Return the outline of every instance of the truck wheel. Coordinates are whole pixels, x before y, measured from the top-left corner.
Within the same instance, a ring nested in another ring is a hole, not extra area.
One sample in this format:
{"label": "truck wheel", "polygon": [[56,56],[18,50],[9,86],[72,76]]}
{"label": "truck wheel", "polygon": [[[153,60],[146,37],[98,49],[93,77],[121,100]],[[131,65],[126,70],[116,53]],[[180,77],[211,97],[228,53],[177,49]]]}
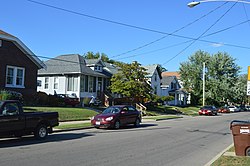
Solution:
{"label": "truck wheel", "polygon": [[46,138],[48,134],[48,130],[47,126],[42,124],[43,125],[39,125],[36,129],[34,134],[37,139],[45,139]]}
{"label": "truck wheel", "polygon": [[246,150],[246,156],[250,156],[250,148],[249,146]]}

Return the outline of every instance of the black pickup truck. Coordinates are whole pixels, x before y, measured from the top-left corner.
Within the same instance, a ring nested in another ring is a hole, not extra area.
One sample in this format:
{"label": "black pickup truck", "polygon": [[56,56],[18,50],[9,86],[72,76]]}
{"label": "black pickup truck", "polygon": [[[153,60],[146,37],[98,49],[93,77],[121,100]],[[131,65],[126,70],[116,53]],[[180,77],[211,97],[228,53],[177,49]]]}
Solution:
{"label": "black pickup truck", "polygon": [[48,133],[52,133],[52,128],[59,125],[58,114],[57,112],[23,112],[22,104],[18,101],[10,100],[6,100],[4,101],[0,101],[0,137],[14,136],[19,137],[26,135],[34,134],[34,136],[38,139],[44,139],[47,137]]}

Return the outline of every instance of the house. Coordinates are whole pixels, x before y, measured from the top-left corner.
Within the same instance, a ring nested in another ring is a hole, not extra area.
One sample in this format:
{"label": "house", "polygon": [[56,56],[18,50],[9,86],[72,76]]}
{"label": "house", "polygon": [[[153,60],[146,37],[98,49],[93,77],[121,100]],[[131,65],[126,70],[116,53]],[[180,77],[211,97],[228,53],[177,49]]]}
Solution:
{"label": "house", "polygon": [[169,95],[174,97],[174,100],[167,103],[170,105],[176,105],[183,106],[187,105],[188,98],[188,94],[184,89],[183,91],[182,83],[180,80],[180,74],[177,72],[162,72],[162,76],[161,85],[162,92],[161,96],[169,96]]}
{"label": "house", "polygon": [[81,56],[77,54],[70,54],[66,55],[62,55],[44,62],[48,68],[39,70],[38,77],[39,85],[37,90],[44,92],[48,94],[66,94],[73,95],[81,99],[81,103],[84,98],[89,98],[93,96],[96,97],[101,98],[104,92],[109,84],[109,77],[102,73],[103,69],[103,63],[99,61],[96,69],[94,66],[87,66],[86,60]]}
{"label": "house", "polygon": [[20,40],[16,37],[1,30],[0,31],[0,85],[0,89],[14,91],[22,93],[24,97],[24,99],[31,96],[36,93],[37,89],[37,75],[38,69],[44,68],[44,65],[40,59]]}
{"label": "house", "polygon": [[149,73],[146,76],[148,84],[152,87],[153,91],[153,93],[159,96],[161,96],[161,78],[162,80],[161,71],[159,65],[155,64],[151,65],[145,66],[141,66],[145,68],[147,73]]}

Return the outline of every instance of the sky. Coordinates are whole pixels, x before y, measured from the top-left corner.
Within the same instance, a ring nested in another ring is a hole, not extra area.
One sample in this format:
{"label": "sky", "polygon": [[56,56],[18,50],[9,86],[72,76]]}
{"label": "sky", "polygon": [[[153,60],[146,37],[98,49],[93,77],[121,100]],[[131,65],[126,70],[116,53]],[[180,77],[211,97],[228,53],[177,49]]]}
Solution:
{"label": "sky", "polygon": [[160,64],[169,71],[178,71],[181,63],[188,61],[189,57],[199,50],[214,54],[218,52],[226,52],[235,59],[236,64],[240,66],[242,74],[246,74],[248,65],[250,67],[250,21],[250,3],[221,2],[209,2],[203,3],[193,8],[186,7],[190,0],[122,0],[12,0],[1,0],[1,4],[0,29],[17,37],[37,55],[42,60],[46,61],[47,59],[42,57],[53,58],[57,56],[67,54],[78,54],[82,55],[88,52],[98,53],[104,53],[111,59],[128,63],[136,61],[143,65]]}

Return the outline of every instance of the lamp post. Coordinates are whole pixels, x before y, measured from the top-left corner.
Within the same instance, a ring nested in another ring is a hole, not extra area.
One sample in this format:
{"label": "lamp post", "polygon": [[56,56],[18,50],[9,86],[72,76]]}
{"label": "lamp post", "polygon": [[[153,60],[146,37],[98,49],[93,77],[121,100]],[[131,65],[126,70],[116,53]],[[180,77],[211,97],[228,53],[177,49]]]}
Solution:
{"label": "lamp post", "polygon": [[203,62],[203,103],[202,103],[204,107],[205,103],[205,62]]}
{"label": "lamp post", "polygon": [[187,4],[187,6],[191,8],[196,6],[202,3],[207,2],[236,2],[250,4],[250,2],[249,1],[237,0],[204,0],[202,1],[194,1]]}

